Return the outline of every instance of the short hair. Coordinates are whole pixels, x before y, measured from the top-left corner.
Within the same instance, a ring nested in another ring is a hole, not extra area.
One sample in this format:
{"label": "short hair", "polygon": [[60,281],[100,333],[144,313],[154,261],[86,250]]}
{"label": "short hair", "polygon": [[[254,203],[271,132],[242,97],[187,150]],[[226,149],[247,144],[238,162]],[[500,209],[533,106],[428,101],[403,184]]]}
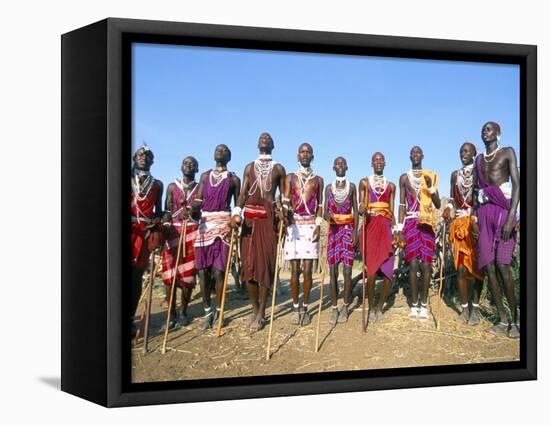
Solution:
{"label": "short hair", "polygon": [[343,156],[339,156],[335,158],[333,164],[335,164],[339,159],[343,160],[346,164],[347,166],[347,161]]}
{"label": "short hair", "polygon": [[496,122],[492,121],[489,121],[485,123],[483,127],[484,127],[489,124],[496,128],[497,132],[497,136],[500,136],[501,134],[501,129],[500,125]]}
{"label": "short hair", "polygon": [[[232,154],[230,149],[227,145],[222,143],[223,144],[218,144],[216,148],[216,150],[218,146],[222,146],[226,148],[228,152],[229,157],[229,161],[231,160],[231,156]],[[198,166],[198,163],[197,164]]]}
{"label": "short hair", "polygon": [[410,154],[412,154],[412,152],[414,149],[418,149],[423,155],[423,151],[421,147],[417,145],[416,145],[412,147],[410,151]]}
{"label": "short hair", "polygon": [[477,149],[475,145],[471,142],[469,141],[465,141],[461,146],[461,150],[465,145],[469,145],[473,151],[473,156],[475,157],[477,154]]}
{"label": "short hair", "polygon": [[190,159],[194,162],[195,166],[198,170],[199,166],[199,164],[197,159],[195,157],[191,156],[187,156],[183,158],[182,163],[182,167],[185,160]]}
{"label": "short hair", "polygon": [[377,155],[381,155],[385,162],[385,158],[384,154],[378,151],[374,153],[371,158],[371,162],[374,161],[374,157]]}
{"label": "short hair", "polygon": [[306,145],[310,148],[312,155],[313,153],[313,147],[307,142],[305,142],[301,144],[300,145],[298,148],[298,153],[304,145]]}

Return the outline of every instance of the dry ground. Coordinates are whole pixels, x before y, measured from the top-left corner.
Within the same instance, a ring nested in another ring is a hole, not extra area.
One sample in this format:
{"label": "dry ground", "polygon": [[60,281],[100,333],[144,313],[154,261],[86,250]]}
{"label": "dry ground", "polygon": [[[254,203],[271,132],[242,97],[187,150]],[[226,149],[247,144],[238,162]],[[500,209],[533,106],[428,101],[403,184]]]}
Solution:
{"label": "dry ground", "polygon": [[[347,323],[331,328],[328,323],[330,312],[326,284],[323,310],[321,314],[320,349],[315,354],[315,335],[319,294],[319,279],[315,277],[309,311],[314,312],[312,324],[305,327],[297,327],[290,324],[291,301],[287,274],[282,273],[281,294],[277,297],[273,326],[271,360],[266,360],[268,325],[261,332],[252,332],[244,325],[250,309],[247,295],[236,290],[231,280],[227,296],[225,317],[228,322],[219,338],[214,330],[201,331],[200,321],[203,314],[200,291],[195,289],[188,311],[193,320],[190,325],[170,333],[165,356],[160,353],[163,335],[160,330],[167,313],[159,307],[164,294],[161,285],[155,286],[149,353],[143,354],[141,350],[141,339],[132,350],[132,381],[139,382],[215,378],[368,369],[509,361],[519,360],[519,341],[491,335],[486,330],[492,325],[486,321],[475,327],[464,325],[455,320],[456,312],[445,304],[441,305],[441,327],[437,332],[433,316],[428,322],[408,319],[409,308],[405,297],[400,293],[391,299],[383,321],[370,324],[366,334],[361,334],[360,284],[354,290],[353,310]],[[433,295],[429,299],[433,312],[437,317],[437,296]]]}

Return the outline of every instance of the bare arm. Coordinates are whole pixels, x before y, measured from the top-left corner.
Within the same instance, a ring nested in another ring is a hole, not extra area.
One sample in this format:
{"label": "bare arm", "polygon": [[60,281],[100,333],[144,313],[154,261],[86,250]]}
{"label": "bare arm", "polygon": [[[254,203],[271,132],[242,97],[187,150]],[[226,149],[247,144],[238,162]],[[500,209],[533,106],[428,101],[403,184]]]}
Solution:
{"label": "bare arm", "polygon": [[327,222],[331,223],[330,213],[328,207],[328,199],[330,184],[326,186],[325,191],[324,211],[324,218]]}
{"label": "bare arm", "polygon": [[389,209],[392,215],[392,225],[396,225],[395,224],[394,205],[396,188],[394,184],[390,182],[389,184],[390,188],[389,201]]}
{"label": "bare arm", "polygon": [[236,207],[240,195],[241,183],[240,179],[237,175],[233,175],[232,182],[233,202]]}
{"label": "bare arm", "polygon": [[441,199],[440,201],[439,191],[437,190],[437,186],[438,176],[436,173],[434,176],[434,180],[433,185],[436,190],[434,194],[431,194],[431,198],[434,205],[438,210],[441,206]]}
{"label": "bare arm", "polygon": [[519,180],[519,174],[517,168],[517,162],[515,153],[513,149],[507,147],[507,156],[508,164],[512,186],[512,195],[510,208],[506,222],[502,233],[502,237],[504,241],[508,241],[511,235],[512,230],[520,195]]}
{"label": "bare arm", "polygon": [[284,167],[280,163],[275,166],[278,170],[278,179],[277,186],[278,184],[279,193],[282,194],[286,193],[286,187],[285,183],[286,179],[286,171]]}
{"label": "bare arm", "polygon": [[160,180],[155,180],[155,182],[159,187],[159,191],[157,195],[157,199],[155,202],[155,217],[161,217],[163,212],[162,207],[162,193],[164,190],[164,186]]}
{"label": "bare arm", "polygon": [[363,214],[366,206],[365,199],[367,191],[366,178],[365,180],[364,178],[360,180],[359,185],[359,201],[358,212],[359,214]]}
{"label": "bare arm", "polygon": [[245,168],[243,175],[242,185],[241,190],[236,202],[236,206],[241,208],[244,207],[246,200],[248,192],[250,188],[249,174],[252,167],[252,163],[249,163]]}
{"label": "bare arm", "polygon": [[316,217],[322,217],[323,215],[323,196],[324,180],[319,175],[318,180],[318,186],[319,190],[317,196],[317,202]]}
{"label": "bare arm", "polygon": [[197,190],[197,194],[191,206],[191,209],[198,212],[203,202],[203,194],[205,181],[208,177],[209,176],[209,172],[206,172],[202,173],[200,178]]}
{"label": "bare arm", "polygon": [[399,181],[400,191],[400,203],[398,211],[398,224],[402,224],[405,216],[406,208],[406,195],[405,191],[406,191],[405,187],[407,178],[407,174],[402,174]]}

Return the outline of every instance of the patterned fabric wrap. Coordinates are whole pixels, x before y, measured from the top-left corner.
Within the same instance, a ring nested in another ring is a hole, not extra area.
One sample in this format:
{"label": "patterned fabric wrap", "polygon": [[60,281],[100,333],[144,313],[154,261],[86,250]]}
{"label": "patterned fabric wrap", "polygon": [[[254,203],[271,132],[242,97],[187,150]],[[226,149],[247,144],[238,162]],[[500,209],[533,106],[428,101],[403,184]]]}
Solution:
{"label": "patterned fabric wrap", "polygon": [[[477,174],[479,189],[482,190],[482,196],[485,202],[480,205],[477,210],[478,224],[480,234],[477,247],[477,267],[480,272],[491,262],[508,265],[511,264],[516,242],[516,233],[514,229],[509,240],[505,242],[501,240],[502,231],[511,206],[510,201],[498,186],[489,185],[484,177],[481,165],[482,155],[479,155],[476,159]],[[515,219],[513,225],[517,224],[517,219]]]}
{"label": "patterned fabric wrap", "polygon": [[319,255],[318,250],[318,241],[313,243],[313,237],[316,226],[315,223],[315,216],[304,216],[294,215],[293,219],[293,223],[289,224],[287,231],[287,236],[285,237],[284,256],[284,260],[311,259],[317,259]]}
{"label": "patterned fabric wrap", "polygon": [[[198,224],[189,222],[188,221],[185,239],[185,257],[183,257],[183,250],[180,250],[180,256],[178,264],[176,279],[176,285],[188,287],[195,285],[195,263],[194,242],[198,235]],[[173,278],[176,273],[176,260],[178,249],[178,244],[180,239],[182,223],[174,223],[170,230],[169,236],[165,242],[162,254],[162,270],[161,277],[165,285],[172,285]]]}
{"label": "patterned fabric wrap", "polygon": [[176,262],[177,253],[183,222],[179,215],[180,211],[193,203],[197,194],[196,190],[197,186],[186,197],[183,191],[178,185],[174,185],[172,192],[173,211],[172,222],[169,228],[167,237],[162,252],[162,268],[161,277],[165,285],[171,285],[175,274],[176,276],[176,285],[189,287],[194,285],[196,272],[195,263],[194,243],[198,235],[198,223],[190,218],[187,223],[185,243],[185,257],[183,257],[183,250],[181,251],[176,275]]}
{"label": "patterned fabric wrap", "polygon": [[153,249],[154,242],[158,238],[150,238],[159,233],[152,231],[148,241],[145,241],[145,227],[150,223],[153,218],[153,212],[158,196],[158,186],[155,182],[151,188],[147,196],[144,200],[138,200],[132,192],[131,197],[131,213],[132,217],[131,230],[132,266],[141,269],[145,269],[147,265],[150,254]]}
{"label": "patterned fabric wrap", "polygon": [[407,211],[407,216],[402,233],[406,244],[405,251],[405,260],[409,262],[414,259],[418,259],[431,265],[435,251],[435,234],[432,227],[429,225],[419,223],[418,217],[413,217],[410,213],[419,211],[419,206],[415,196],[409,193],[408,189],[406,189]]}
{"label": "patterned fabric wrap", "polygon": [[318,250],[318,241],[313,242],[313,238],[316,227],[315,222],[315,216],[317,201],[318,190],[317,186],[306,203],[301,202],[300,194],[296,186],[292,186],[292,195],[296,209],[287,230],[287,234],[285,238],[284,255],[284,260],[317,259],[319,255]]}
{"label": "patterned fabric wrap", "polygon": [[[349,267],[353,266],[355,251],[353,245],[353,234],[355,225],[354,221],[346,224],[341,224],[331,223],[328,232],[328,262],[329,266],[333,266],[339,263]],[[328,192],[327,206],[330,212],[334,215],[350,215],[352,211],[352,205],[350,197],[345,200],[342,205],[338,205],[335,201],[332,192],[332,188]]]}
{"label": "patterned fabric wrap", "polygon": [[[231,216],[229,209],[230,191],[230,187],[234,174],[228,171],[226,175],[216,186],[211,185],[210,177],[211,169],[207,173],[209,177],[203,182],[201,217],[199,228],[199,235],[195,242],[196,265],[198,269],[205,269],[211,266],[216,259],[221,256],[216,266],[224,265],[221,270],[225,269],[227,259],[229,242],[231,230],[229,225]],[[211,250],[216,253],[210,253]]]}

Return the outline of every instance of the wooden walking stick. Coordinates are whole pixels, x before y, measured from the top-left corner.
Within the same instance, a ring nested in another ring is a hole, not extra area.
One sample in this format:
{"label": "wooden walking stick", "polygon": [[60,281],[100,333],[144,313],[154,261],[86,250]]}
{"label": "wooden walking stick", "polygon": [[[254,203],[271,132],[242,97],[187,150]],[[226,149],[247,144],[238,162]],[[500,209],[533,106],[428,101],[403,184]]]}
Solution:
{"label": "wooden walking stick", "polygon": [[[176,279],[178,271],[180,257],[181,251],[185,252],[185,243],[187,227],[187,220],[184,220],[182,224],[178,246],[176,259],[175,264],[175,270],[172,282],[169,300],[167,318],[165,326],[165,330],[163,342],[161,353],[165,355],[166,349],[167,338],[169,333],[169,327],[170,323],[173,300],[175,292]],[[183,251],[182,249],[182,240],[183,241]]]}
{"label": "wooden walking stick", "polygon": [[229,273],[231,264],[231,260],[233,251],[233,246],[235,231],[235,229],[231,229],[231,236],[230,240],[228,258],[226,263],[226,267],[223,285],[222,296],[220,307],[219,319],[218,324],[217,333],[217,337],[221,337],[221,332],[223,321],[225,301],[226,291]]}
{"label": "wooden walking stick", "polygon": [[274,314],[275,302],[276,290],[278,274],[280,255],[280,245],[282,240],[283,224],[282,219],[279,224],[278,238],[277,247],[276,260],[274,278],[272,292],[272,300],[270,316],[270,322],[268,336],[268,341],[266,355],[266,360],[270,360],[270,355],[271,339],[273,322]]}
{"label": "wooden walking stick", "polygon": [[363,235],[361,243],[363,247],[362,266],[362,333],[365,334],[366,332],[366,308],[365,304],[366,300],[366,280],[365,267],[366,251],[367,245],[366,240],[367,234],[366,236],[367,211],[365,211],[363,218],[363,225],[362,223]]}
{"label": "wooden walking stick", "polygon": [[325,239],[325,250],[323,250],[325,254],[325,259],[324,257],[323,262],[320,280],[320,290],[319,303],[317,323],[315,345],[315,351],[317,354],[319,347],[319,337],[320,331],[321,315],[323,299],[323,293],[324,283],[326,272],[328,265],[328,232]]}
{"label": "wooden walking stick", "polygon": [[155,264],[155,260],[156,250],[152,252],[151,269],[151,274],[147,290],[147,295],[145,311],[144,337],[143,349],[142,350],[145,355],[148,351],[149,328],[152,300],[152,294],[153,288],[154,278],[157,272],[158,267],[161,262],[161,260]]}
{"label": "wooden walking stick", "polygon": [[439,290],[438,311],[436,329],[439,330],[441,321],[441,307],[443,287],[443,271],[445,264],[445,257],[446,235],[446,223],[444,220],[443,224],[442,247],[442,260],[440,268]]}

